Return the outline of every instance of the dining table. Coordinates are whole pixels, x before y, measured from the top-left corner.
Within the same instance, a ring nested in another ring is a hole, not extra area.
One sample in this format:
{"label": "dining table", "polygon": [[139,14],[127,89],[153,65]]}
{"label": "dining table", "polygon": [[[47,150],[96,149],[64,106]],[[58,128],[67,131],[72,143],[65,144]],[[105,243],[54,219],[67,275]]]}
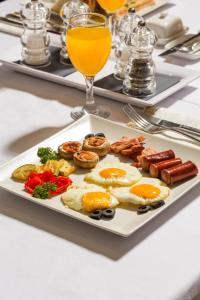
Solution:
{"label": "dining table", "polygon": [[[186,300],[193,299],[200,294],[200,187],[199,184],[192,189],[160,214],[127,238],[123,238],[43,207],[0,189],[0,300],[94,300]],[[0,69],[0,164],[4,164],[17,155],[56,133],[73,122],[70,113],[72,108],[83,103],[85,96],[84,92],[77,89],[64,86],[45,80],[16,72],[1,64]],[[158,107],[181,114],[200,121],[200,77],[188,85],[159,103]],[[196,33],[200,28],[199,14],[200,10],[200,0],[171,0],[164,6],[145,17],[147,18],[161,12],[166,12],[181,17],[185,26],[189,26],[189,32]],[[123,124],[128,123],[128,118],[122,111],[123,103],[96,95],[96,102],[111,110],[110,120]],[[200,71],[200,60],[193,61],[171,56],[164,58],[157,56],[164,49],[158,49],[154,52],[156,60],[194,70]],[[19,37],[0,32],[0,56],[10,48],[20,43]],[[0,3],[0,15],[4,16],[8,13],[19,10],[20,5],[19,1],[7,0]],[[194,144],[187,140],[183,142],[200,149],[200,144]]]}

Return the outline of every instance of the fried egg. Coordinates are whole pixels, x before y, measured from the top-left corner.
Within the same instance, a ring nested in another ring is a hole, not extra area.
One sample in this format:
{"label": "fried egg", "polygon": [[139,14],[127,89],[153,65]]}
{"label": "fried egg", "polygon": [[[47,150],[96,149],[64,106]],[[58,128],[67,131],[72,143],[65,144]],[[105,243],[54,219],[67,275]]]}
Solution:
{"label": "fried egg", "polygon": [[61,199],[64,204],[68,207],[77,211],[84,210],[88,212],[91,212],[98,209],[105,209],[117,206],[119,203],[117,199],[102,187],[93,184],[89,184],[84,182],[82,182],[78,184],[74,184],[62,195]]}
{"label": "fried egg", "polygon": [[142,176],[138,169],[125,163],[117,162],[110,162],[106,163],[100,164],[89,173],[85,178],[86,181],[108,187],[109,186],[130,186],[137,182]]}
{"label": "fried egg", "polygon": [[146,178],[144,177],[138,182],[130,187],[112,188],[109,189],[109,190],[113,196],[117,198],[121,203],[131,203],[137,205],[146,205],[156,201],[163,200],[167,198],[169,196],[170,190],[168,187],[162,185],[164,184],[161,180],[152,178]]}

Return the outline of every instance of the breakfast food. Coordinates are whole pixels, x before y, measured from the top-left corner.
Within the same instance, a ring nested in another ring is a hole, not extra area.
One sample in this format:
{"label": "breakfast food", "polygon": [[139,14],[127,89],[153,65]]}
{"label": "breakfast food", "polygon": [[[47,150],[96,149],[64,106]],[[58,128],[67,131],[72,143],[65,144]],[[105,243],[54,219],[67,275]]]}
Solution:
{"label": "breakfast food", "polygon": [[26,181],[29,177],[32,172],[42,173],[47,172],[51,172],[55,175],[67,176],[74,172],[76,169],[76,167],[70,164],[70,163],[63,159],[59,160],[49,160],[44,164],[39,165],[33,164],[27,164],[20,167],[13,171],[12,175],[12,179],[13,178],[20,181]]}
{"label": "breakfast food", "polygon": [[146,156],[143,156],[141,162],[143,171],[149,171],[150,165],[153,163],[155,163],[170,159],[175,158],[175,155],[173,150],[168,150],[166,151],[165,151],[150,155]]}
{"label": "breakfast food", "polygon": [[98,133],[96,134],[90,134],[86,136],[84,141],[83,144],[83,149],[87,151],[91,151],[97,153],[99,157],[103,157],[104,156],[108,153],[110,149],[110,145],[107,139],[103,133]]}
{"label": "breakfast food", "polygon": [[37,154],[40,159],[40,161],[43,165],[44,164],[49,160],[55,160],[59,159],[58,154],[57,152],[50,147],[41,147],[39,148],[38,149]]}
{"label": "breakfast food", "polygon": [[115,142],[111,145],[111,151],[117,154],[120,154],[134,159],[137,155],[141,154],[141,152],[144,148],[143,144],[144,142],[144,137],[142,136],[131,138],[133,137],[124,136],[126,137],[123,137],[119,140]]}
{"label": "breakfast food", "polygon": [[63,159],[59,159],[61,160],[48,160],[46,164],[42,165],[40,165],[36,166],[36,170],[38,173],[42,173],[48,171],[52,172],[53,174],[57,176],[59,175],[64,176],[68,176],[76,170],[76,167],[71,164],[65,160]]}
{"label": "breakfast food", "polygon": [[31,173],[35,171],[36,171],[36,165],[32,164],[28,164],[21,166],[14,170],[12,174],[12,178],[20,181],[26,181]]}
{"label": "breakfast food", "polygon": [[100,209],[100,210],[109,208],[117,206],[119,203],[117,199],[109,193],[102,187],[93,184],[89,184],[84,182],[82,182],[78,184],[73,184],[67,191],[67,192],[63,194],[61,198],[63,203],[68,207],[78,211],[83,210],[88,212],[92,212]]}
{"label": "breakfast food", "polygon": [[147,205],[143,205],[138,207],[137,209],[137,213],[139,214],[143,214],[148,212],[148,211],[157,209],[163,206],[164,204],[165,206],[165,201],[161,200],[153,202],[151,204]]}
{"label": "breakfast food", "polygon": [[161,176],[163,181],[168,185],[170,185],[183,180],[188,179],[192,177],[197,176],[198,172],[198,168],[197,167],[193,162],[189,161],[186,162],[170,168],[169,169],[165,169],[161,171]]}
{"label": "breakfast food", "polygon": [[74,141],[69,141],[64,143],[58,147],[58,151],[60,156],[61,157],[65,159],[73,159],[73,157],[76,152],[80,152],[82,148],[82,146],[80,142]]}
{"label": "breakfast food", "polygon": [[81,150],[83,151],[78,152],[74,154],[73,158],[75,165],[76,165],[82,168],[86,169],[90,169],[95,167],[99,160],[99,156],[94,152],[88,151]]}
{"label": "breakfast food", "polygon": [[142,176],[138,169],[125,163],[117,162],[106,162],[108,163],[104,163],[100,164],[87,175],[86,174],[85,180],[88,182],[98,184],[104,186],[130,186],[139,180]]}
{"label": "breakfast food", "polygon": [[139,155],[137,155],[132,165],[138,168],[141,168],[142,166],[142,159],[144,156],[153,155],[151,154],[155,154],[158,152],[155,149],[151,148],[146,148],[142,150],[140,154],[139,152]]}
{"label": "breakfast food", "polygon": [[174,158],[172,159],[171,159],[163,161],[157,163],[151,164],[149,170],[151,177],[156,178],[160,177],[161,173],[162,170],[170,168],[175,166],[178,165],[182,164],[182,162],[181,158]]}
{"label": "breakfast food", "polygon": [[32,172],[29,177],[24,186],[25,190],[29,193],[34,197],[36,198],[45,199],[50,197],[55,196],[66,191],[67,189],[72,183],[71,179],[67,177],[60,176],[56,176],[51,172],[46,172],[42,173]]}
{"label": "breakfast food", "polygon": [[108,219],[112,219],[114,217],[115,213],[115,209],[111,208],[107,208],[109,209],[101,210],[101,209],[93,211],[93,212],[89,214],[89,217],[96,220],[99,220],[103,218]]}
{"label": "breakfast food", "polygon": [[[195,164],[190,161],[183,163],[181,158],[177,157],[172,149],[160,152],[150,147],[146,148],[144,146],[145,139],[143,136],[133,137],[125,136],[110,145],[107,139],[103,133],[85,135],[83,143],[76,141],[67,141],[58,147],[58,152],[49,147],[44,148],[39,148],[37,154],[43,164],[30,164],[24,165],[16,169],[12,174],[12,178],[22,181],[25,181],[24,188],[33,197],[40,199],[51,199],[52,197],[62,193],[61,200],[65,206],[74,210],[84,212],[91,218],[95,220],[108,219],[112,219],[115,215],[115,208],[120,204],[133,205],[138,215],[143,214],[160,207],[165,204],[165,199],[170,195],[170,189],[166,186],[192,177],[198,175],[198,170]],[[72,180],[67,176],[77,170],[76,166],[82,168],[92,170],[86,174],[84,181],[72,184]],[[115,161],[99,163],[99,157],[104,157],[109,151],[117,155],[123,156],[123,162]],[[143,177],[138,167],[148,172],[152,178]],[[74,159],[71,164],[65,159]],[[129,159],[135,160],[131,166]]]}
{"label": "breakfast food", "polygon": [[135,7],[136,11],[138,11],[146,7],[150,6],[155,5],[155,0],[135,0],[134,9]]}
{"label": "breakfast food", "polygon": [[169,196],[170,191],[168,187],[161,185],[163,184],[160,180],[151,178],[142,178],[140,181],[130,187],[111,188],[110,190],[111,194],[117,198],[121,203],[130,203],[136,205],[146,205],[156,201],[163,200]]}

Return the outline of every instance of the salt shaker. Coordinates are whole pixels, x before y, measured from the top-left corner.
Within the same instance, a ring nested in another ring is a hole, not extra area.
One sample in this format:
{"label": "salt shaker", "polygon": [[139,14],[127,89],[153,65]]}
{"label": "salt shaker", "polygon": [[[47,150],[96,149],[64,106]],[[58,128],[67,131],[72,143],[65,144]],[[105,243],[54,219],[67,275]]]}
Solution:
{"label": "salt shaker", "polygon": [[147,24],[143,21],[140,21],[137,27],[133,30],[133,34],[129,35],[126,39],[126,45],[130,47],[130,55],[126,71],[125,79],[123,83],[123,92],[126,94],[141,97],[152,94],[154,93],[156,88],[155,73],[155,66],[152,57],[152,53],[156,44],[157,38],[154,32],[145,25]]}
{"label": "salt shaker", "polygon": [[124,80],[125,76],[125,73],[128,62],[129,56],[129,47],[130,46],[126,45],[125,40],[126,36],[129,36],[137,26],[140,21],[142,21],[142,17],[138,16],[136,13],[134,8],[130,8],[128,11],[128,14],[120,18],[118,22],[117,28],[116,32],[117,32],[118,43],[116,44],[115,53],[114,51],[115,59],[114,76],[115,78],[120,80]]}
{"label": "salt shaker", "polygon": [[32,0],[24,6],[20,12],[21,18],[23,22],[24,27],[24,31],[21,37],[22,49],[22,62],[29,65],[35,66],[39,66],[48,65],[50,62],[50,52],[49,47],[50,39],[46,29],[46,24],[49,13],[49,11],[40,1],[36,0]]}
{"label": "salt shaker", "polygon": [[90,12],[90,9],[88,5],[79,0],[68,0],[62,7],[60,13],[60,15],[63,21],[64,25],[64,29],[61,35],[61,44],[60,59],[61,63],[68,63],[68,55],[66,45],[66,33],[68,29],[69,25],[69,21],[71,17],[77,14],[86,13]]}

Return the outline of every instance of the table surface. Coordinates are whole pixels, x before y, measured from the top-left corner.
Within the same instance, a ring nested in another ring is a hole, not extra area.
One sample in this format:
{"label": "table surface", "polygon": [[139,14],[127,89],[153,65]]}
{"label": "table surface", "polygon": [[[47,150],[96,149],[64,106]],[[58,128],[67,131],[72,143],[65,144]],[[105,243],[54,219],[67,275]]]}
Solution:
{"label": "table surface", "polygon": [[[200,245],[199,241],[200,233],[199,219],[200,189],[198,185],[165,212],[129,238],[125,239],[92,227],[34,204],[1,190],[0,195],[0,295],[0,299],[59,300],[63,299],[78,300],[99,300],[122,299],[151,300],[191,299],[200,292],[200,265],[199,261]],[[70,114],[71,107],[81,104],[84,100],[84,93],[79,91],[10,71],[1,65],[0,70],[0,130],[1,134],[0,163],[3,163],[25,150],[62,129],[71,121]],[[168,107],[174,110],[192,115],[200,118],[200,78],[162,102],[159,106]],[[167,10],[171,13],[181,16],[192,32],[199,30],[199,16],[200,4],[199,0],[174,0],[160,11]],[[122,104],[96,96],[97,101],[109,108],[112,112],[111,119],[122,122],[128,122],[121,110]],[[0,53],[9,47],[18,44],[20,39],[1,33]],[[174,58],[168,58],[165,62],[183,66],[192,69],[199,70],[200,62],[191,62]],[[8,0],[0,4],[0,15],[4,14],[18,8],[18,1]]]}

